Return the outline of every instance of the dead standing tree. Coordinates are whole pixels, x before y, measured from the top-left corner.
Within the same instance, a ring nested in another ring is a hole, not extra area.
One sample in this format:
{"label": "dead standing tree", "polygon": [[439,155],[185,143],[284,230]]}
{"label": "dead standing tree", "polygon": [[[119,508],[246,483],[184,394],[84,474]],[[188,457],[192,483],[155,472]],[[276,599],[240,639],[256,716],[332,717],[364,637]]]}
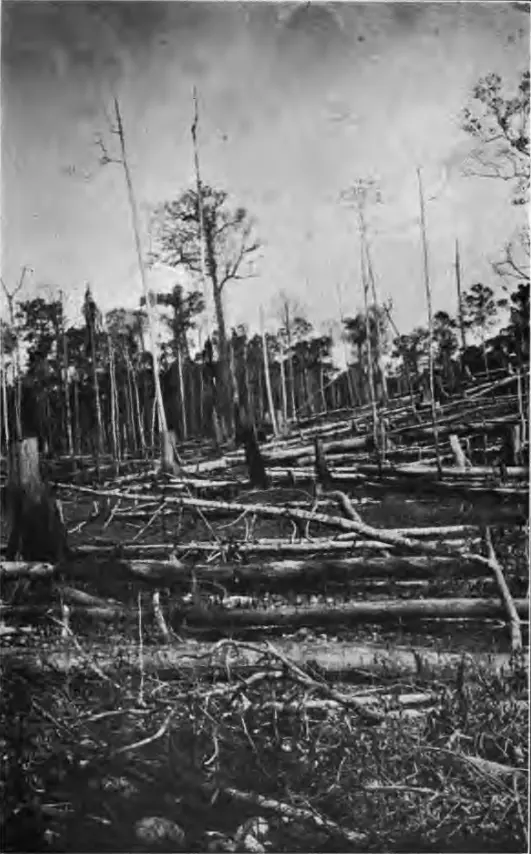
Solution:
{"label": "dead standing tree", "polygon": [[9,291],[3,279],[0,279],[2,286],[8,305],[9,320],[12,332],[15,336],[14,359],[13,368],[15,392],[15,419],[16,437],[19,442],[22,438],[21,411],[21,399],[22,395],[21,378],[20,352],[18,338],[15,333],[16,320],[15,315],[15,297],[21,290],[23,286],[26,274],[31,268],[25,264],[22,268],[18,284],[13,291]]}
{"label": "dead standing tree", "polygon": [[92,296],[89,285],[87,285],[84,298],[83,312],[86,326],[88,340],[87,343],[87,350],[90,355],[92,366],[94,400],[95,404],[97,436],[96,451],[96,456],[98,466],[100,458],[104,451],[103,432],[103,424],[101,406],[101,400],[98,375],[98,352],[97,341],[101,328],[101,314]]}
{"label": "dead standing tree", "polygon": [[126,148],[124,129],[118,99],[114,98],[114,104],[116,127],[111,128],[111,132],[119,137],[121,158],[110,157],[102,139],[97,140],[102,152],[100,160],[102,165],[113,163],[121,164],[123,168],[131,214],[133,234],[138,266],[146,308],[153,363],[153,372],[156,406],[160,439],[162,463],[163,470],[175,471],[180,461],[172,438],[168,430],[160,380],[159,367],[159,357],[152,303],[149,292],[146,269],[141,240],[138,210]]}

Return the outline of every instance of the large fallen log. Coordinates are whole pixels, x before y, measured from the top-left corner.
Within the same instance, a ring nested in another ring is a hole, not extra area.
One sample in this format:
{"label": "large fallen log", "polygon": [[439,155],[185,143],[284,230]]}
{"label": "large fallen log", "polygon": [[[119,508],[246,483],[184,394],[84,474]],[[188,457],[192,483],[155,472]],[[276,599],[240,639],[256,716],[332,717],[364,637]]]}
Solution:
{"label": "large fallen log", "polygon": [[[338,470],[331,467],[330,472],[335,486],[348,490],[362,487],[366,494],[383,494],[393,491],[399,493],[415,491],[417,495],[437,496],[444,492],[445,495],[463,497],[471,501],[495,498],[498,502],[511,498],[516,502],[527,503],[528,486],[501,486],[494,481],[486,483],[484,479],[462,480],[458,477],[441,481],[432,473],[410,472],[406,467],[402,467],[400,472],[382,472],[381,476],[375,472],[371,475],[363,474],[358,470]],[[307,488],[315,483],[315,474],[308,468],[300,469],[296,468],[275,473],[271,470],[271,482],[277,486],[295,486]]]}
{"label": "large fallen log", "polygon": [[[284,606],[266,610],[237,608],[226,611],[222,608],[210,609],[189,608],[180,612],[188,625],[237,628],[257,626],[300,626],[363,622],[382,622],[399,619],[453,618],[451,619],[504,618],[505,613],[503,605],[497,599],[433,599],[395,600],[383,599],[326,606]],[[513,601],[519,616],[528,616],[529,604],[526,599],[518,599]]]}
{"label": "large fallen log", "polygon": [[[169,587],[174,583],[190,582],[192,570],[198,580],[202,578],[227,582],[234,581],[284,581],[306,579],[310,581],[340,576],[344,578],[384,577],[399,578],[406,577],[415,578],[438,577],[445,579],[451,576],[482,577],[487,570],[453,558],[424,556],[370,556],[337,558],[332,557],[308,558],[300,560],[289,559],[243,563],[234,561],[217,564],[209,563],[181,563],[170,560],[126,560],[118,557],[104,562],[103,567],[108,578],[126,572],[133,578],[141,578],[150,583]],[[93,580],[97,566],[93,560],[87,559],[83,561],[68,561],[56,566],[49,564],[0,561],[0,580],[5,581],[17,578],[39,579],[60,574],[63,579],[71,578]]]}
{"label": "large fallen log", "polygon": [[[208,607],[187,606],[173,609],[171,621],[179,628],[184,621],[188,627],[206,627],[210,630],[222,628],[233,631],[253,627],[274,627],[287,626],[294,629],[300,626],[383,622],[398,620],[443,619],[502,619],[506,613],[503,606],[497,599],[462,598],[458,599],[405,599],[399,600],[379,599],[326,606],[283,606],[267,609]],[[135,617],[137,610],[114,603],[107,605],[73,605],[71,614],[80,613],[92,618],[111,619],[116,616]],[[49,606],[28,605],[16,606],[0,604],[0,616],[27,616],[50,613]],[[517,598],[514,602],[518,616],[528,616],[529,604],[527,600]],[[69,597],[69,601],[75,599],[80,591],[76,591],[76,596]]]}
{"label": "large fallen log", "polygon": [[[362,463],[356,466],[355,472],[372,475],[380,473],[384,475],[427,475],[435,477],[439,474],[435,467],[424,465],[420,462],[399,466],[380,466]],[[470,466],[465,469],[454,467],[442,467],[441,472],[442,476],[459,480],[477,480],[481,483],[484,483],[486,488],[490,485],[492,481],[499,482],[500,478],[493,468],[488,466]],[[507,478],[520,479],[529,479],[529,469],[524,466],[510,466],[505,469]]]}
{"label": "large fallen log", "polygon": [[[319,523],[327,527],[355,533],[361,536],[399,546],[406,547],[417,553],[438,554],[437,550],[425,543],[414,539],[401,536],[384,529],[379,529],[359,521],[302,509],[260,504],[245,504],[234,502],[214,501],[200,498],[156,495],[156,499],[177,506],[205,511],[221,511],[240,514],[254,514],[269,518],[280,518]],[[138,501],[139,495],[132,493],[82,487],[76,487],[78,491],[86,492],[96,496]],[[473,555],[471,559],[477,558],[483,561],[486,559]],[[59,484],[58,488],[65,488],[64,484]]]}
{"label": "large fallen log", "polygon": [[[487,421],[471,421],[467,423],[449,423],[445,425],[438,426],[438,433],[442,436],[448,436],[452,433],[465,436],[477,433],[484,434],[497,433],[504,425],[517,422],[518,418],[516,414],[512,413],[507,415],[496,418],[491,418]],[[416,426],[405,426],[393,430],[388,434],[393,438],[399,436],[407,436],[414,439],[429,438],[433,438],[433,428],[426,426],[422,427]],[[455,419],[461,418],[460,414],[456,414]]]}
{"label": "large fallen log", "polygon": [[[273,647],[298,666],[318,667],[323,676],[357,674],[410,676],[421,675],[454,677],[457,670],[464,662],[468,679],[473,679],[475,668],[485,668],[496,672],[509,671],[511,664],[510,653],[442,653],[427,649],[395,646],[391,648],[368,644],[354,645],[350,642],[304,641],[279,639],[274,642]],[[144,671],[175,676],[212,679],[214,670],[219,680],[235,674],[246,675],[256,669],[264,670],[264,658],[268,651],[265,645],[247,643],[242,645],[225,642],[217,644],[186,641],[166,646],[144,646],[141,659]],[[91,642],[81,655],[79,641],[77,646],[43,649],[2,645],[2,662],[16,663],[25,668],[37,670],[50,669],[63,673],[87,669],[91,662],[102,671],[138,669],[140,661],[138,644],[124,644],[111,648]]]}

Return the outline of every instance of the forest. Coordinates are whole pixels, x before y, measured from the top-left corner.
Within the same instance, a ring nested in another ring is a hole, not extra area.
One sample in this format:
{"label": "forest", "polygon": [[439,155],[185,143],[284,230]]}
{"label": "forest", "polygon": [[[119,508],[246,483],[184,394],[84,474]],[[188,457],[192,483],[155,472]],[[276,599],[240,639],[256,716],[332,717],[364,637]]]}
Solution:
{"label": "forest", "polygon": [[[413,409],[429,400],[428,361],[432,352],[436,400],[443,404],[470,382],[526,372],[529,361],[529,273],[509,256],[498,268],[502,286],[497,289],[478,282],[458,292],[460,309],[456,318],[441,310],[434,313],[431,341],[427,326],[399,335],[393,321],[391,305],[368,300],[367,309],[341,321],[347,368],[340,370],[332,360],[332,336],[320,335],[286,295],[281,303],[282,320],[276,332],[250,335],[242,326],[220,334],[217,328],[199,349],[195,329],[205,303],[200,289],[185,294],[179,284],[169,293],[150,294],[154,306],[166,309],[159,321],[167,333],[160,349],[159,371],[168,426],[181,442],[191,438],[235,439],[235,414],[242,405],[256,429],[279,435],[280,426],[341,409],[352,409],[370,402],[371,379],[376,403],[385,406],[390,397],[409,396]],[[102,316],[88,286],[82,308],[84,325],[66,325],[62,298],[13,300],[10,319],[2,321],[3,446],[23,435],[39,435],[43,448],[50,454],[111,454],[115,460],[152,454],[157,444],[157,420],[153,360],[149,347],[145,299],[136,312],[117,308]],[[222,360],[227,361],[233,413],[221,433],[224,414]],[[455,260],[456,280],[459,284],[458,247]]]}
{"label": "forest", "polygon": [[[259,270],[259,225],[228,191],[202,180],[197,100],[191,134],[195,173],[189,187],[151,210],[150,252],[144,252],[119,100],[113,101],[119,159],[100,144],[102,164],[119,163],[125,178],[140,285],[137,308],[101,311],[87,283],[78,324],[68,321],[67,298],[51,281],[29,297],[25,266],[17,283],[1,281],[7,310],[1,322],[2,414],[2,538],[0,619],[2,851],[420,851],[522,851],[528,849],[529,685],[529,233],[524,223],[511,242],[496,248],[489,281],[468,281],[462,271],[459,234],[452,255],[455,313],[434,307],[422,169],[418,168],[419,301],[426,305],[424,325],[398,330],[393,303],[379,295],[377,242],[368,227],[368,211],[380,187],[360,177],[342,195],[356,214],[360,247],[357,313],[333,317],[318,331],[289,293],[278,293],[275,330],[266,328],[262,309],[259,330],[226,324],[232,285]],[[524,70],[513,90],[495,73],[478,80],[460,119],[474,143],[467,174],[508,184],[511,205],[527,210],[529,186],[529,71]],[[159,263],[175,271],[176,283],[162,293],[149,288],[149,271]]]}

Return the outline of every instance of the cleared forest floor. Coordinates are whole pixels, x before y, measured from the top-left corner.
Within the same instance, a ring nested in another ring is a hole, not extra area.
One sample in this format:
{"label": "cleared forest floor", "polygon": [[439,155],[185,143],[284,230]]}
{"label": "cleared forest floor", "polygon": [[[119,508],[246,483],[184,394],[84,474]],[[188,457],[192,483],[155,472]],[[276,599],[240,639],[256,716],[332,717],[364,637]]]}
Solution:
{"label": "cleared forest floor", "polygon": [[[369,536],[359,537],[292,514],[293,509],[338,516],[337,504],[298,487],[254,491],[239,485],[246,473],[236,464],[215,493],[219,507],[179,504],[178,478],[153,477],[144,465],[102,483],[65,483],[58,490],[74,556],[59,567],[2,565],[2,749],[3,851],[522,851],[527,850],[528,727],[527,614],[528,578],[525,511],[499,497],[437,497],[393,490],[370,497],[362,485],[349,489],[350,501],[365,525],[413,543],[413,551]],[[466,555],[485,555],[485,524],[514,602],[520,607],[524,652],[512,655],[509,629],[493,573]],[[252,507],[286,508],[285,515],[266,517]],[[186,490],[185,496],[211,496],[212,485]],[[243,502],[249,510],[231,512],[230,503]]]}

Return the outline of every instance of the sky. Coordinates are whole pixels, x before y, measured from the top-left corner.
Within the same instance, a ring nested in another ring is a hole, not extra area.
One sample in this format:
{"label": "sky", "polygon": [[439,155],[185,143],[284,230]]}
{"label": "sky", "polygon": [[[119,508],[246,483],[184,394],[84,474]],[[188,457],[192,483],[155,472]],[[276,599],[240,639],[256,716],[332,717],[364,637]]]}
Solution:
{"label": "sky", "polygon": [[[99,164],[98,134],[112,155],[118,156],[110,116],[114,94],[119,98],[134,185],[139,204],[143,244],[147,250],[149,214],[161,201],[173,199],[195,182],[191,133],[193,87],[197,86],[200,110],[199,141],[202,179],[228,192],[230,203],[247,207],[262,245],[252,278],[227,286],[226,309],[229,324],[257,325],[260,307],[273,330],[281,291],[300,304],[320,331],[362,307],[360,248],[355,211],[342,200],[342,193],[359,178],[377,180],[382,201],[368,205],[368,227],[379,297],[393,299],[395,324],[404,332],[426,320],[416,168],[421,168],[425,190],[430,272],[434,308],[455,312],[454,246],[459,239],[464,287],[480,281],[497,286],[491,263],[520,228],[525,211],[510,205],[510,186],[505,182],[464,176],[463,169],[474,143],[462,129],[461,113],[478,78],[494,70],[514,89],[519,73],[529,66],[529,16],[510,3],[357,3],[133,2],[122,0],[101,3],[6,0],[2,3],[2,279],[12,289],[24,264],[31,267],[21,297],[65,292],[70,316],[78,312],[87,281],[101,309],[138,307],[141,289],[123,171],[119,164]],[[151,287],[168,290],[175,281],[187,282],[184,274],[159,267],[151,272]]]}

